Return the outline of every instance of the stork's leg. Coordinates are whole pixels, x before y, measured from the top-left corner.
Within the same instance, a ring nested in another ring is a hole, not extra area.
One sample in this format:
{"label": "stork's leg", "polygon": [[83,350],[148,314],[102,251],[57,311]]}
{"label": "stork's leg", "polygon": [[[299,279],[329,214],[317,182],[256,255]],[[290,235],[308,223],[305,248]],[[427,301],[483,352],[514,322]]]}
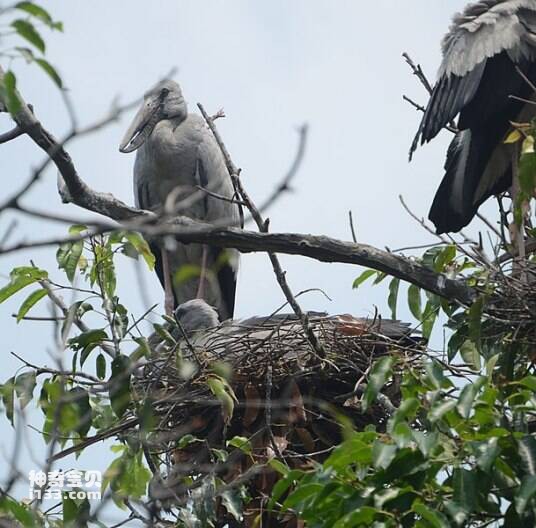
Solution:
{"label": "stork's leg", "polygon": [[196,298],[203,299],[205,292],[205,285],[207,273],[208,248],[204,243],[203,243],[202,250],[201,268],[200,272],[199,283]]}
{"label": "stork's leg", "polygon": [[162,261],[162,267],[164,279],[164,288],[165,298],[164,302],[165,312],[167,316],[172,316],[174,308],[174,299],[172,283],[172,277],[171,277],[167,250],[163,248],[161,251]]}

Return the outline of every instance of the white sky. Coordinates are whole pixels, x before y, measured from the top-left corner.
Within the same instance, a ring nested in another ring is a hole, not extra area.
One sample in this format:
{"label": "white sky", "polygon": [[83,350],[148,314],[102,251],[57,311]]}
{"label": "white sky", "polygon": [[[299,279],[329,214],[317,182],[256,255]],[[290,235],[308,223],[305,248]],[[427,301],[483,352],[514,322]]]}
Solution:
{"label": "white sky", "polygon": [[[244,185],[259,203],[269,193],[291,163],[297,142],[296,126],[308,122],[311,131],[305,160],[293,184],[294,192],[285,195],[269,212],[272,231],[307,232],[350,240],[347,212],[353,210],[359,241],[390,249],[434,241],[404,212],[397,198],[401,193],[416,213],[425,217],[441,178],[448,133],[418,152],[411,166],[406,154],[421,117],[401,97],[405,93],[424,103],[425,93],[400,56],[406,50],[434,78],[440,60],[439,45],[453,12],[463,7],[464,0],[359,1],[275,0],[268,2],[190,0],[186,1],[70,2],[56,0],[42,3],[65,27],[65,34],[44,32],[48,46],[47,58],[59,68],[83,125],[104,115],[117,94],[126,102],[139,95],[174,66],[180,68],[177,77],[192,111],[200,101],[211,113],[223,106],[228,118],[217,123],[236,164],[242,168]],[[351,290],[352,281],[362,270],[354,266],[321,264],[301,257],[281,257],[293,291],[321,287],[332,299],[331,303],[318,293],[301,298],[304,308],[367,315],[377,306],[388,317],[385,288]],[[101,132],[71,144],[69,150],[81,175],[94,189],[110,192],[132,204],[132,168],[134,156],[119,153],[118,146],[132,114]],[[14,351],[35,363],[50,362],[46,351],[52,340],[49,326],[26,322],[17,325],[11,315],[25,298],[23,294],[0,306],[4,379],[20,365],[8,353]],[[265,254],[243,256],[236,303],[238,317],[268,313],[284,302]],[[19,88],[47,129],[61,137],[69,123],[60,95],[43,73],[16,62]],[[0,169],[2,176],[2,200],[28,179],[29,167],[39,164],[43,154],[25,137],[1,146]],[[86,213],[60,203],[56,191],[55,170],[50,169],[25,203],[64,214],[88,217]],[[0,259],[0,280],[4,281],[12,267],[27,264],[30,259],[63,280],[56,271],[55,248],[9,255]],[[124,258],[119,267],[119,291],[122,302],[139,315],[145,309],[136,290],[133,264]],[[63,226],[20,218],[17,237],[38,238],[65,233]],[[96,445],[76,463],[71,459],[60,467],[72,464],[104,470],[110,459],[107,448]],[[12,433],[5,419],[0,417],[0,430],[3,434],[0,459],[9,459]],[[162,302],[162,291],[156,278],[145,272],[153,302]],[[43,453],[39,435],[28,433],[37,454]],[[0,114],[0,132],[12,127],[8,117]],[[21,465],[26,471],[36,466],[25,454]],[[7,218],[1,218],[0,234],[7,228]],[[409,318],[407,309],[401,309],[399,316]],[[46,313],[45,305],[35,312]]]}

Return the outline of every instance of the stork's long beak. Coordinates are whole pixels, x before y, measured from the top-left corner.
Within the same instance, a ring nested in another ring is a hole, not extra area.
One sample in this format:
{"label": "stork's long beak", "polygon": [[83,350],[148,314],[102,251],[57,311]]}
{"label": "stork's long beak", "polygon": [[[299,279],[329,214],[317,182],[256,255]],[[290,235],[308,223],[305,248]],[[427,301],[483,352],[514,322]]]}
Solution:
{"label": "stork's long beak", "polygon": [[133,152],[141,146],[149,136],[159,119],[160,102],[157,96],[153,98],[146,99],[134,118],[123,139],[119,147],[120,152],[127,153]]}

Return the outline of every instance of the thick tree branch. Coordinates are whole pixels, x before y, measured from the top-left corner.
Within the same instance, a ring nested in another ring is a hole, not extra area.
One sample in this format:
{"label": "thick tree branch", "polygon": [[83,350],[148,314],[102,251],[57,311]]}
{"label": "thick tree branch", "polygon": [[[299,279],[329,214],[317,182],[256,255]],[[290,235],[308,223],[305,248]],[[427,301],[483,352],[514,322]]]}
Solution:
{"label": "thick tree branch", "polygon": [[[443,274],[435,272],[407,258],[364,244],[359,244],[338,240],[331,237],[296,233],[266,233],[249,231],[228,227],[220,227],[202,223],[180,216],[172,222],[155,225],[125,223],[121,227],[129,229],[137,228],[146,235],[153,236],[168,234],[173,235],[181,242],[209,243],[221,247],[235,248],[242,252],[269,252],[305,256],[322,262],[354,264],[375,269],[399,278],[445,298],[469,305],[476,297],[477,292],[462,281],[448,278]],[[0,254],[28,248],[52,245],[67,241],[76,241],[83,237],[73,236],[64,238],[56,238],[38,242],[21,243],[0,249]],[[105,232],[118,228],[113,223],[103,224],[96,228],[96,232]]]}
{"label": "thick tree branch", "polygon": [[[303,234],[269,233],[245,231],[231,227],[208,225],[183,217],[169,221],[161,219],[154,213],[129,206],[109,194],[93,191],[80,177],[71,158],[62,145],[46,130],[21,98],[22,106],[15,119],[18,125],[52,158],[64,181],[72,202],[80,207],[103,215],[108,218],[122,223],[122,228],[140,231],[148,235],[174,234],[180,242],[208,243],[222,247],[234,247],[243,252],[270,252],[305,256],[324,262],[338,262],[370,267],[402,279],[448,299],[457,301],[463,304],[470,304],[476,296],[476,291],[460,281],[451,279],[442,274],[436,273],[406,258],[363,244],[350,243],[323,236]],[[30,247],[44,246],[59,243],[58,238],[34,242],[24,242],[0,249],[0,253],[7,253]],[[102,232],[118,228],[114,223],[104,221],[91,224],[95,231]],[[4,74],[0,68],[0,77]]]}

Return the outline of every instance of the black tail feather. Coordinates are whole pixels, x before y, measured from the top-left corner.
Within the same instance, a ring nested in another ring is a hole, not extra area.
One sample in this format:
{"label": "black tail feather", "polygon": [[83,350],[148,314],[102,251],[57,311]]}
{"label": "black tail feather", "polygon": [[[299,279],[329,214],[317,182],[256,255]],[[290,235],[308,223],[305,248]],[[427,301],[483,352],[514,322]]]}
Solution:
{"label": "black tail feather", "polygon": [[[489,131],[484,132],[477,130],[466,130],[457,134],[449,146],[445,167],[445,175],[435,196],[428,218],[434,223],[437,233],[456,232],[468,225],[476,214],[480,205],[492,195],[507,189],[510,184],[510,178],[504,167],[490,167],[488,164],[495,148],[503,148],[502,144],[497,145],[496,137],[490,137]],[[488,179],[487,191],[477,196],[478,188]]]}

